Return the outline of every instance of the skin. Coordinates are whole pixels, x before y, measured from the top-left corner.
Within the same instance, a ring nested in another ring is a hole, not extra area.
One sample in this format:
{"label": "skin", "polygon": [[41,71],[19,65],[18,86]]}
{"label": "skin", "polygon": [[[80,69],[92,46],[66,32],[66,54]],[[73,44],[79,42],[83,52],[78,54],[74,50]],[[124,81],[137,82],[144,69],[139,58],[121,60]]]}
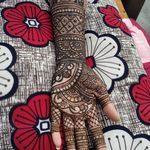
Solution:
{"label": "skin", "polygon": [[87,66],[85,62],[85,44],[84,31],[85,19],[84,0],[60,0],[54,2],[52,9],[52,16],[54,27],[54,32],[56,51],[56,70],[53,78],[51,94],[52,100],[51,112],[52,122],[52,135],[53,139],[56,149],[60,149],[61,145],[60,124],[61,117],[63,117],[63,123],[65,136],[65,140],[68,150],[89,150],[88,145],[87,132],[85,122],[86,121],[92,133],[95,145],[98,150],[106,150],[106,147],[102,130],[101,123],[98,118],[96,104],[100,103],[104,112],[109,116],[112,121],[119,121],[120,119],[119,115],[111,101],[107,92],[106,86],[99,78],[92,69]]}

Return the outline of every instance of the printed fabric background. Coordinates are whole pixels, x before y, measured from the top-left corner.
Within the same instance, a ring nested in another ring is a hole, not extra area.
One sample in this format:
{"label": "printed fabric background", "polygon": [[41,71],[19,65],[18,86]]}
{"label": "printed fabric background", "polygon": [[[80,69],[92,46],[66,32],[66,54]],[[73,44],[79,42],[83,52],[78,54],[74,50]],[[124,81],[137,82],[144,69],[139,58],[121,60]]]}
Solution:
{"label": "printed fabric background", "polygon": [[[49,94],[52,76],[54,72],[55,64],[55,51],[53,41],[53,33],[50,10],[50,3],[46,0],[35,0],[31,1],[27,0],[2,0],[0,3],[0,32],[1,36],[0,41],[0,140],[0,150],[12,150],[10,149],[28,150],[32,149],[39,150],[54,150],[51,134],[50,105],[50,99]],[[125,24],[123,23],[114,0],[88,0],[88,6],[86,12],[86,30],[85,34],[86,44],[87,63],[99,76],[106,84],[112,100],[121,116],[121,122],[117,124],[110,121],[103,113],[99,104],[97,106],[99,110],[99,116],[103,126],[105,138],[108,150],[150,150],[150,87],[150,80],[146,75],[129,31]],[[89,148],[95,150],[91,134],[89,130]]]}
{"label": "printed fabric background", "polygon": [[145,72],[136,48],[132,38],[128,29],[124,23],[121,18],[117,7],[114,1],[110,0],[104,1],[91,1],[87,1],[90,3],[87,9],[86,18],[87,21],[86,26],[86,34],[85,34],[87,46],[86,48],[87,52],[87,63],[90,67],[94,69],[99,76],[106,84],[112,100],[115,105],[121,116],[121,122],[116,125],[112,122],[105,116],[101,110],[99,104],[98,106],[100,111],[99,115],[103,125],[104,129],[105,139],[107,144],[107,148],[111,150],[136,149],[142,150],[146,149],[150,149],[150,125],[148,120],[150,119],[149,94],[149,79]]}
{"label": "printed fabric background", "polygon": [[49,12],[49,7],[46,1],[36,0],[32,1],[20,0],[6,0],[4,1],[0,1],[0,10],[1,14],[0,19],[0,78],[0,150],[22,149],[30,149],[34,146],[35,149],[54,149],[50,132],[50,101],[49,94],[52,76],[54,70],[55,64],[55,60],[52,27],[51,16]]}

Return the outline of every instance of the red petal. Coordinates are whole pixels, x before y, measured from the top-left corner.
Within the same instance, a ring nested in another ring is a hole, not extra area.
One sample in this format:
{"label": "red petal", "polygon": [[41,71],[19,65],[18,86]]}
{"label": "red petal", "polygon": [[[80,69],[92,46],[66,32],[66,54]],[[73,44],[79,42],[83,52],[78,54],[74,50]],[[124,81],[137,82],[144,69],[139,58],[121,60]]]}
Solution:
{"label": "red petal", "polygon": [[140,75],[140,81],[139,83],[134,85],[132,88],[132,96],[135,102],[137,102],[139,104],[138,108],[137,112],[138,110],[138,115],[139,117],[144,123],[149,124],[150,124],[150,80],[146,75],[142,75],[141,77]]}
{"label": "red petal", "polygon": [[55,146],[54,146],[52,138],[50,134],[45,134],[41,135],[38,142],[39,142],[39,149],[42,150],[54,150],[55,148]]}
{"label": "red petal", "polygon": [[7,8],[9,9],[3,9],[5,10],[1,13],[3,13],[3,17],[7,20],[9,21],[16,22],[20,23],[24,21],[25,17],[23,14],[16,9],[12,8]]}
{"label": "red petal", "polygon": [[50,116],[50,99],[49,95],[45,94],[42,94],[35,96],[28,100],[28,102],[29,100],[28,105],[36,115],[37,117],[42,119],[49,118]]}
{"label": "red petal", "polygon": [[22,37],[23,35],[23,33],[24,35],[27,30],[27,26],[25,24],[17,22],[9,22],[5,24],[5,30],[7,31],[7,35],[8,34],[15,37]]}
{"label": "red petal", "polygon": [[149,79],[145,76],[144,76],[140,79],[140,83],[135,85],[134,86],[132,89],[132,95],[135,101],[139,104],[146,104],[150,103],[150,83]]}
{"label": "red petal", "polygon": [[108,8],[107,8],[109,12],[117,17],[121,18],[119,12],[115,7],[108,5]]}
{"label": "red petal", "polygon": [[43,10],[44,11],[40,11],[40,13],[36,16],[37,18],[38,21],[39,19],[39,22],[42,22],[40,23],[45,22],[46,19],[46,21],[50,19],[50,16],[48,12]]}
{"label": "red petal", "polygon": [[140,105],[138,112],[141,119],[146,123],[150,124],[150,102],[149,100],[149,104],[146,104]]}
{"label": "red petal", "polygon": [[122,22],[120,28],[121,30],[129,35],[131,35],[131,33],[129,29],[128,28],[125,23]]}
{"label": "red petal", "polygon": [[15,145],[19,150],[30,149],[34,149],[34,147],[38,141],[38,135],[36,131],[32,128],[28,128],[30,129],[19,129],[15,131],[13,139]]}
{"label": "red petal", "polygon": [[40,22],[41,26],[40,24],[40,29],[43,34],[48,38],[46,39],[53,40],[53,32],[52,21],[51,17],[48,13],[48,12],[45,11],[41,11],[38,16],[38,20],[37,18],[38,22]]}
{"label": "red petal", "polygon": [[34,46],[42,46],[47,45],[49,41],[47,37],[46,37],[42,31],[37,28],[29,28],[27,32],[23,35],[23,40],[27,43]]}
{"label": "red petal", "polygon": [[40,30],[41,32],[48,40],[53,41],[54,39],[53,33],[53,29],[52,26],[42,25],[44,26],[41,26]]}
{"label": "red petal", "polygon": [[121,23],[121,21],[117,18],[113,16],[109,15],[108,15],[104,17],[105,23],[110,26],[113,27],[120,27]]}
{"label": "red petal", "polygon": [[108,15],[115,16],[120,18],[120,16],[118,10],[114,7],[109,5],[108,4],[106,8],[104,7],[100,7],[100,12],[106,15]]}
{"label": "red petal", "polygon": [[26,16],[28,18],[36,18],[39,12],[41,11],[39,7],[36,5],[32,3],[26,2],[27,3],[22,3],[17,6],[16,9],[22,13],[25,15],[23,16]]}
{"label": "red petal", "polygon": [[135,101],[140,104],[144,104],[149,102],[150,101],[150,97],[145,88],[145,87],[139,85],[135,85],[137,86],[134,86],[132,90],[132,94],[134,98]]}
{"label": "red petal", "polygon": [[13,112],[12,117],[12,121],[13,123],[16,128],[32,128],[36,123],[36,118],[34,113],[28,106],[24,105],[21,105],[17,107],[16,108]]}
{"label": "red petal", "polygon": [[99,7],[99,11],[104,14],[107,14],[107,9],[103,7]]}

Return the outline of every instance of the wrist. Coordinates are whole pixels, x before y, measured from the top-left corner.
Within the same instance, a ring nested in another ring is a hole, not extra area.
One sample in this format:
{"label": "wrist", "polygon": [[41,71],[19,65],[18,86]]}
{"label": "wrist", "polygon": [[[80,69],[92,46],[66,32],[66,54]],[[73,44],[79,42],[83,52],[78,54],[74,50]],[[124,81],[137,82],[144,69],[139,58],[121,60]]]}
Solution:
{"label": "wrist", "polygon": [[56,56],[56,60],[58,61],[66,59],[70,59],[79,60],[85,61],[86,56],[85,47],[85,39],[81,37],[79,38],[75,37],[70,35],[71,36],[65,36],[58,38],[55,39]]}
{"label": "wrist", "polygon": [[58,61],[66,59],[85,60],[85,39],[84,35],[85,31],[84,32],[85,24],[85,13],[84,6],[80,5],[77,3],[71,1],[67,2],[64,2],[60,1],[60,2],[55,4],[52,9],[52,18],[54,26],[55,47],[56,49],[56,60]]}
{"label": "wrist", "polygon": [[69,61],[70,62],[79,63],[84,64],[82,63],[86,64],[86,59],[77,59],[79,58],[74,59],[66,58],[67,59],[56,60],[56,65],[58,65],[58,66],[62,64],[63,63],[64,64],[68,62]]}

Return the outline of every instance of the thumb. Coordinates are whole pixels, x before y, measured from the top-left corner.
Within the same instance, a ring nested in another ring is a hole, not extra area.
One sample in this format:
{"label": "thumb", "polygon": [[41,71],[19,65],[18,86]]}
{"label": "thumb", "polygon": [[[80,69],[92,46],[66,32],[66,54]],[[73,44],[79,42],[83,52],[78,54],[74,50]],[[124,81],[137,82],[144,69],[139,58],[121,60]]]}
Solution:
{"label": "thumb", "polygon": [[119,122],[120,120],[120,116],[115,107],[113,103],[110,103],[106,105],[105,106],[103,109],[103,110],[106,114],[112,121]]}

